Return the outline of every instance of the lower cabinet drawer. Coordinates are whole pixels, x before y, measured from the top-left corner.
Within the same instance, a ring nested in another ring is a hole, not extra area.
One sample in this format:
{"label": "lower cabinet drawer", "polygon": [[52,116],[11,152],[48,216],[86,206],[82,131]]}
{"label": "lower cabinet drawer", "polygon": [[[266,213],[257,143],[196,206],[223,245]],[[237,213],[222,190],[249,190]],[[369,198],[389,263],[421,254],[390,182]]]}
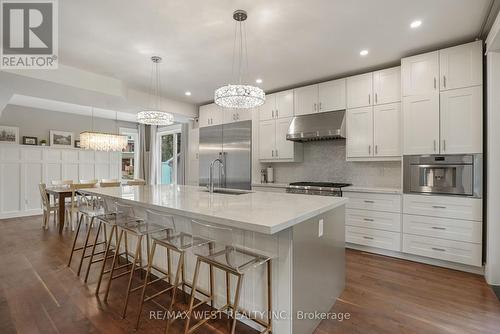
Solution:
{"label": "lower cabinet drawer", "polygon": [[346,209],[346,225],[351,226],[370,228],[388,231],[397,232],[401,232],[401,214],[398,213],[382,212],[365,210],[351,209]]}
{"label": "lower cabinet drawer", "polygon": [[403,252],[416,255],[442,260],[465,264],[475,266],[482,266],[482,248],[480,244],[454,241],[428,237],[403,234]]}
{"label": "lower cabinet drawer", "polygon": [[434,217],[464,219],[462,220],[482,221],[482,199],[462,197],[425,195],[413,195],[405,194],[403,197],[403,214],[424,215]]}
{"label": "lower cabinet drawer", "polygon": [[346,242],[367,246],[380,248],[395,251],[401,251],[401,233],[377,230],[352,226],[346,226]]}
{"label": "lower cabinet drawer", "polygon": [[430,217],[426,216],[409,215],[403,214],[403,233],[424,236],[439,238],[450,240],[475,243],[482,243],[482,222],[454,219]]}

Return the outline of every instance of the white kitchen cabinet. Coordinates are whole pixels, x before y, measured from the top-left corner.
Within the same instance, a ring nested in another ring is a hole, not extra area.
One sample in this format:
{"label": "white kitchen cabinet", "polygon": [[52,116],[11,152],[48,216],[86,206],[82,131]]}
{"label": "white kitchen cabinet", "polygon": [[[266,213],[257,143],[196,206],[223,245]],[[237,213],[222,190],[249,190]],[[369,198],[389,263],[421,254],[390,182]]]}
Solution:
{"label": "white kitchen cabinet", "polygon": [[340,79],[326,82],[318,84],[319,98],[319,103],[318,108],[319,112],[324,112],[331,111],[342,110],[346,109],[346,79]]}
{"label": "white kitchen cabinet", "polygon": [[376,211],[399,213],[401,212],[401,195],[397,194],[387,194],[355,192],[349,191],[345,191],[344,197],[348,197],[349,201],[346,205],[346,209],[354,209]]}
{"label": "white kitchen cabinet", "polygon": [[373,105],[373,73],[368,73],[360,75],[354,76],[347,78],[347,108],[349,109],[369,106]]}
{"label": "white kitchen cabinet", "polygon": [[401,233],[380,230],[367,228],[363,228],[354,226],[346,226],[346,242],[365,246],[372,247],[394,251],[401,251]]}
{"label": "white kitchen cabinet", "polygon": [[440,120],[441,154],[482,153],[482,145],[483,135],[482,126],[483,122],[482,85],[468,88],[449,90],[441,93],[440,100]]}
{"label": "white kitchen cabinet", "polygon": [[373,72],[373,83],[374,105],[378,105],[399,102],[401,101],[401,74],[400,67],[396,67]]}
{"label": "white kitchen cabinet", "polygon": [[251,120],[252,118],[252,113],[253,109],[233,109],[223,108],[223,122],[224,124],[228,124],[242,121]]}
{"label": "white kitchen cabinet", "polygon": [[199,127],[203,127],[222,124],[224,119],[224,113],[221,107],[220,107],[214,103],[202,106],[200,106],[199,111]]}
{"label": "white kitchen cabinet", "polygon": [[418,154],[439,154],[439,95],[435,93],[428,94],[403,97],[403,151],[405,155]]}
{"label": "white kitchen cabinet", "polygon": [[346,122],[347,142],[347,157],[368,157],[372,156],[373,134],[373,116],[372,107],[365,107],[347,110]]}
{"label": "white kitchen cabinet", "polygon": [[402,90],[403,96],[416,96],[427,95],[431,93],[439,93],[439,52],[436,51],[401,59],[401,70]]}
{"label": "white kitchen cabinet", "polygon": [[187,184],[195,186],[199,185],[199,128],[197,122],[190,122],[189,126],[188,135],[188,154],[187,180]]}
{"label": "white kitchen cabinet", "polygon": [[286,140],[286,135],[293,117],[283,118],[259,122],[259,159],[262,161],[302,161],[302,144]]}
{"label": "white kitchen cabinet", "polygon": [[392,156],[401,156],[401,107],[400,103],[393,103],[391,104],[378,105],[373,107],[373,143],[374,147],[373,154],[375,156],[387,157]]}
{"label": "white kitchen cabinet", "polygon": [[421,195],[405,194],[403,197],[403,213],[408,214],[444,218],[461,219],[465,220],[482,221],[482,199],[477,198],[473,198],[453,196],[433,196]]}
{"label": "white kitchen cabinet", "polygon": [[439,51],[440,67],[440,91],[482,85],[482,61],[483,57],[482,50],[482,41],[476,41],[471,43],[461,45],[445,49]]}
{"label": "white kitchen cabinet", "polygon": [[294,89],[294,104],[295,108],[294,110],[295,116],[299,115],[303,115],[315,113],[318,111],[318,85],[311,85]]}
{"label": "white kitchen cabinet", "polygon": [[267,120],[281,118],[285,118],[290,117],[294,115],[294,90],[288,90],[281,92],[267,95],[265,103],[259,108],[260,116],[260,120]]}

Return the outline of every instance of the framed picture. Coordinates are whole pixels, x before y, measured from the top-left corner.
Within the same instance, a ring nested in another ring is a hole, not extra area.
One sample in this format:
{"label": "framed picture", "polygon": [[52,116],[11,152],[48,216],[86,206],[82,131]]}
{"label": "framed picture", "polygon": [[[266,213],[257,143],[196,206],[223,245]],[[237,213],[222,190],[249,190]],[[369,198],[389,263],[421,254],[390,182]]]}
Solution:
{"label": "framed picture", "polygon": [[50,146],[59,147],[73,147],[74,143],[74,133],[70,132],[60,131],[54,130],[50,130]]}
{"label": "framed picture", "polygon": [[25,145],[38,145],[38,141],[37,137],[35,137],[23,136],[22,144]]}
{"label": "framed picture", "polygon": [[81,148],[80,144],[80,140],[75,140],[74,143],[74,147],[77,148]]}
{"label": "framed picture", "polygon": [[0,125],[0,143],[17,144],[19,143],[19,128],[17,127],[6,126]]}

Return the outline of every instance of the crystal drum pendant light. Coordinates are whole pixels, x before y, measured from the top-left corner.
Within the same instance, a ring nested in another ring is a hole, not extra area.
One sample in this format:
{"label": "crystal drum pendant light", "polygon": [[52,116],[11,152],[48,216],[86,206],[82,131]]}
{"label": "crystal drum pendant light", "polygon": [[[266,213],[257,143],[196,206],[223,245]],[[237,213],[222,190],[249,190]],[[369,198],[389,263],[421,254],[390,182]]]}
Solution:
{"label": "crystal drum pendant light", "polygon": [[[255,86],[242,84],[243,49],[245,49],[246,63],[246,68],[248,73],[248,56],[247,52],[246,29],[244,34],[243,32],[243,23],[247,18],[247,13],[243,10],[236,10],[233,14],[233,19],[237,22],[235,32],[235,39],[233,51],[233,71],[234,69],[235,53],[237,44],[239,49],[238,70],[239,71],[238,84],[229,84],[219,88],[215,92],[214,100],[217,105],[228,108],[248,109],[257,107],[261,105],[265,102],[265,94],[263,90]],[[239,35],[239,43],[237,43],[238,35]]]}
{"label": "crystal drum pendant light", "polygon": [[[127,136],[123,135],[93,131],[94,125],[94,109],[92,106],[92,131],[87,131],[80,133],[80,147],[84,149],[98,151],[121,151],[126,148],[128,144],[128,140]],[[115,113],[115,126],[117,123],[117,113]]]}
{"label": "crystal drum pendant light", "polygon": [[158,56],[151,56],[152,66],[151,86],[152,104],[152,108],[147,109],[140,111],[137,115],[137,119],[138,123],[150,125],[170,125],[174,123],[174,118],[172,114],[167,112],[161,111],[161,91],[160,70],[159,66],[162,60],[162,58]]}

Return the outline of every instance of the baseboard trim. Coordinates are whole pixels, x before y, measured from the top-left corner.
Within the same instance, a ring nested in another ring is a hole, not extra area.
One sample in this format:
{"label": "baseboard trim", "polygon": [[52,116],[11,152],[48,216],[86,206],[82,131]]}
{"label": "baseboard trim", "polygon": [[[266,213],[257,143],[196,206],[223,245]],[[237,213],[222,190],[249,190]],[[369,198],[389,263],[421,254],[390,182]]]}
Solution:
{"label": "baseboard trim", "polygon": [[16,212],[0,214],[0,219],[18,218],[23,217],[33,216],[40,215],[43,213],[43,210],[39,209],[35,210],[33,210],[20,212]]}
{"label": "baseboard trim", "polygon": [[455,263],[446,261],[428,258],[415,255],[408,254],[400,252],[387,250],[371,247],[348,243],[346,243],[346,248],[358,250],[382,255],[406,260],[422,263],[445,268],[477,274],[484,276],[484,267],[477,267]]}

